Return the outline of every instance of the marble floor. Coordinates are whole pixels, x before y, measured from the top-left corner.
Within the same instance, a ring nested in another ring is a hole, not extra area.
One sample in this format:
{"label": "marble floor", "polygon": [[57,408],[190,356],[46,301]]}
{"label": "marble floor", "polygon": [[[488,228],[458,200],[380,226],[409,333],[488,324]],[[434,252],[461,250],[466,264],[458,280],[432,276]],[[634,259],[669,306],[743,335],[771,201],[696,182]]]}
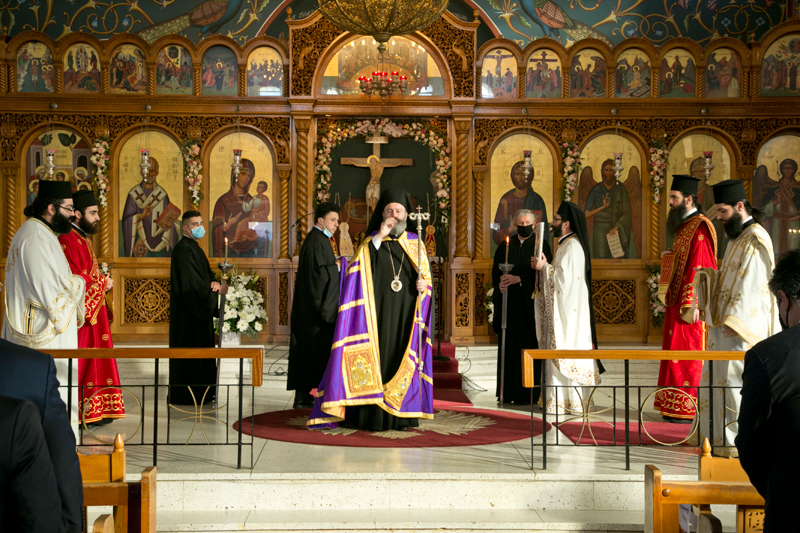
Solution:
{"label": "marble floor", "polygon": [[[530,439],[484,446],[433,448],[356,448],[295,444],[243,436],[242,469],[237,469],[237,446],[205,446],[203,433],[211,441],[236,443],[237,433],[225,423],[204,419],[203,430],[191,420],[176,421],[182,413],[159,411],[159,438],[162,442],[170,422],[170,443],[158,447],[159,531],[298,531],[334,530],[383,531],[432,531],[444,527],[462,531],[643,531],[643,473],[645,464],[655,464],[671,479],[697,479],[698,449],[693,447],[630,447],[631,469],[626,471],[624,447],[575,446],[563,435],[551,429],[546,442],[563,446],[547,446],[547,469],[542,469],[542,437],[534,438],[532,459]],[[244,390],[244,414],[291,409],[294,393],[285,391],[286,346],[266,346],[263,387]],[[467,395],[477,408],[497,409],[495,396],[496,348],[475,346],[456,350]],[[136,479],[143,468],[153,464],[152,446],[135,444],[142,436],[134,433],[142,417],[129,408],[130,416],[98,429],[96,437],[109,441],[116,432],[133,437],[126,447],[129,479]],[[659,365],[645,362],[631,365],[631,384],[642,386],[641,399],[647,396],[656,380]],[[147,363],[131,361],[119,366],[122,381],[147,383],[152,372]],[[608,365],[605,383],[621,385],[621,363]],[[612,406],[610,390],[598,390],[594,398],[599,410]],[[423,510],[422,514],[411,519],[386,497],[404,495],[400,509]],[[222,368],[222,382],[235,382],[239,363]],[[234,419],[238,400],[235,387],[225,402],[231,406],[230,420]],[[153,416],[144,417],[145,442],[151,442]],[[143,390],[148,412],[152,405],[152,388]],[[647,420],[658,420],[651,408],[643,413]],[[622,417],[621,400],[617,400],[617,417]],[[722,509],[725,522],[730,522],[729,510]],[[126,405],[135,406],[136,401],[126,395]],[[142,397],[141,389],[131,386],[131,390]],[[611,410],[600,416],[610,418]]]}

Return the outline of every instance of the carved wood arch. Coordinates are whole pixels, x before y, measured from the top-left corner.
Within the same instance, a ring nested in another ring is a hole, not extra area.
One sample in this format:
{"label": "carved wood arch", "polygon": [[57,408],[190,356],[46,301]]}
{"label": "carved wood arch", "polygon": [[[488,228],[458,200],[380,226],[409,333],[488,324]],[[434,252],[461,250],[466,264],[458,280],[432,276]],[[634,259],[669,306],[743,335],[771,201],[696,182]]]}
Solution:
{"label": "carved wood arch", "polygon": [[672,139],[669,143],[670,151],[682,138],[696,134],[705,135],[709,134],[726,148],[731,159],[731,174],[737,173],[743,164],[743,155],[740,150],[739,143],[730,133],[712,122],[711,126],[703,123],[690,126],[685,129],[677,136]]}
{"label": "carved wood arch", "polygon": [[581,98],[579,97],[573,97],[571,93],[572,87],[572,64],[576,55],[581,52],[590,49],[598,51],[606,63],[606,97],[613,95],[613,77],[608,76],[612,64],[611,51],[609,47],[602,41],[597,39],[589,38],[578,42],[570,48],[567,57],[567,61],[565,67],[562,71],[562,83],[564,87],[564,94],[565,98]]}
{"label": "carved wood arch", "polygon": [[[111,142],[111,156],[110,165],[111,169],[110,184],[111,189],[109,207],[103,214],[100,225],[112,223],[118,225],[121,219],[123,207],[120,203],[120,156],[122,147],[134,136],[142,132],[142,123],[129,125],[117,135]],[[119,251],[121,231],[108,231],[109,241],[101,240],[101,249],[110,251],[110,256],[115,258],[128,259],[121,256]],[[182,138],[171,128],[161,124],[148,122],[148,133],[161,133],[172,139],[180,150]],[[186,188],[182,180],[181,185],[183,193],[180,207],[182,213],[187,209]],[[169,264],[170,258],[147,257],[147,261]],[[101,238],[105,235],[101,227]],[[159,165],[166,165],[163,161]],[[203,241],[199,243],[203,248]]]}
{"label": "carved wood arch", "polygon": [[196,49],[196,53],[202,64],[202,59],[206,52],[212,47],[221,45],[231,49],[237,59],[238,64],[242,65],[244,60],[242,54],[242,50],[236,41],[226,36],[216,35],[203,39]]}
{"label": "carved wood arch", "polygon": [[133,34],[118,34],[106,41],[105,49],[106,48],[108,61],[110,61],[119,47],[126,44],[134,45],[141,49],[145,56],[145,59],[148,64],[152,64],[155,60],[151,47],[145,40],[138,36]]}
{"label": "carved wood arch", "polygon": [[760,41],[749,44],[752,51],[752,66],[760,66],[767,51],[777,40],[787,35],[795,33],[800,33],[800,20],[794,19],[782,23],[775,26],[763,34]]}
{"label": "carved wood arch", "polygon": [[249,40],[241,50],[242,56],[246,62],[249,57],[250,53],[257,48],[264,46],[268,46],[276,50],[281,57],[283,65],[288,65],[289,59],[289,53],[284,42],[266,35],[260,35],[262,36]]}
{"label": "carved wood arch", "polygon": [[497,48],[502,48],[507,50],[513,54],[519,66],[525,61],[522,51],[517,43],[509,39],[503,38],[496,38],[485,42],[478,50],[476,56],[476,64],[478,68],[481,68],[484,59],[487,53]]}
{"label": "carved wood arch", "polygon": [[[323,51],[319,59],[312,83],[312,94],[319,98],[331,98],[331,96],[321,94],[322,82],[328,65],[344,46],[353,41],[363,37],[346,31],[332,41],[328,47]],[[441,52],[431,40],[423,34],[416,32],[402,37],[411,40],[422,46],[436,65],[442,76],[444,96],[426,96],[424,100],[435,100],[450,99],[453,89],[451,80],[448,74],[448,64]],[[363,97],[359,95],[352,96],[336,96],[335,100],[354,100],[363,101]]]}
{"label": "carved wood arch", "polygon": [[171,45],[177,45],[181,46],[188,51],[192,62],[193,66],[202,60],[202,57],[198,55],[197,49],[194,44],[188,39],[180,35],[174,34],[168,34],[157,39],[149,46],[150,50],[150,54],[153,62],[157,61],[158,55],[161,50]]}
{"label": "carved wood arch", "polygon": [[618,44],[611,49],[611,56],[615,65],[620,55],[631,48],[640,49],[645,52],[653,65],[659,56],[659,52],[656,46],[651,42],[642,38],[628,38]]}
{"label": "carved wood arch", "polygon": [[40,42],[44,44],[50,49],[51,55],[55,61],[58,46],[55,41],[50,37],[44,33],[32,30],[27,30],[16,35],[7,42],[6,49],[6,60],[15,62],[20,48],[25,44],[32,42]]}
{"label": "carved wood arch", "polygon": [[64,56],[69,48],[76,44],[86,43],[94,48],[98,53],[98,62],[104,65],[109,61],[108,51],[104,43],[91,34],[77,32],[68,34],[57,41],[57,51],[59,60],[63,62]]}
{"label": "carved wood arch", "polygon": [[[283,226],[285,222],[281,216],[279,207],[281,202],[280,191],[280,180],[276,147],[273,141],[267,133],[252,125],[246,124],[241,124],[240,133],[248,133],[263,141],[272,158],[272,203],[270,207],[273,220],[272,257],[268,258],[257,258],[252,261],[245,259],[244,263],[256,261],[260,264],[266,264],[277,263],[280,250],[280,240],[283,233]],[[205,170],[204,175],[209,177],[214,170],[210,166],[211,153],[215,145],[225,136],[238,131],[236,124],[229,124],[218,129],[205,139],[201,148],[201,156]],[[210,181],[207,177],[203,198],[200,205],[201,213],[207,213],[207,232],[211,233],[211,222],[213,215],[213,204],[217,199],[209,197],[210,191]],[[216,180],[229,178],[229,173],[224,176],[217,176]],[[210,258],[212,250],[207,249],[207,254]],[[247,154],[243,152],[242,157],[247,160]],[[253,185],[251,194],[255,197]],[[206,243],[211,241],[207,238]]]}
{"label": "carved wood arch", "polygon": [[[604,135],[620,133],[636,147],[641,160],[640,176],[641,214],[641,248],[638,252],[639,258],[635,259],[639,261],[658,256],[658,248],[659,242],[657,234],[653,235],[653,228],[657,232],[659,227],[660,213],[658,207],[651,201],[649,169],[650,156],[648,143],[640,133],[628,125],[603,125],[587,135],[579,144],[581,153],[592,140]],[[573,199],[578,198],[576,193]],[[609,261],[605,259],[597,261]]]}
{"label": "carved wood arch", "polygon": [[[492,159],[498,147],[505,139],[517,135],[530,135],[544,143],[549,150],[553,161],[553,203],[557,204],[556,192],[561,180],[560,173],[560,157],[557,140],[543,129],[522,124],[517,124],[511,126],[496,137],[488,146],[488,153],[485,164],[479,166],[475,165],[473,169],[474,173],[482,172],[481,189],[486,192],[482,194],[482,203],[478,204],[478,198],[476,192],[475,219],[482,221],[480,228],[476,226],[476,231],[482,229],[481,250],[477,246],[473,253],[476,259],[491,258],[489,251],[491,250],[492,230],[490,226],[494,215],[492,208],[496,207],[490,204],[492,178],[491,169]],[[476,189],[479,187],[476,179]]]}

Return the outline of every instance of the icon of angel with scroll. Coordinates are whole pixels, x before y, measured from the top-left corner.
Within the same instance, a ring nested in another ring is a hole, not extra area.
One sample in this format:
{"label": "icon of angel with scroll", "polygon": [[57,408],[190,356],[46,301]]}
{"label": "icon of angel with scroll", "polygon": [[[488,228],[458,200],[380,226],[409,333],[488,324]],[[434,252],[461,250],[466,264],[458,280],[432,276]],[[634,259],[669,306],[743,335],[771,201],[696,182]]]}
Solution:
{"label": "icon of angel with scroll", "polygon": [[[590,236],[590,250],[592,259],[637,258],[641,240],[641,212],[639,204],[641,195],[641,181],[639,167],[631,166],[625,180],[617,180],[615,173],[615,163],[613,159],[606,159],[601,166],[601,180],[598,184],[593,176],[593,169],[588,165],[582,170],[577,193],[577,205],[584,207]],[[635,202],[635,209],[631,204],[631,197]]]}

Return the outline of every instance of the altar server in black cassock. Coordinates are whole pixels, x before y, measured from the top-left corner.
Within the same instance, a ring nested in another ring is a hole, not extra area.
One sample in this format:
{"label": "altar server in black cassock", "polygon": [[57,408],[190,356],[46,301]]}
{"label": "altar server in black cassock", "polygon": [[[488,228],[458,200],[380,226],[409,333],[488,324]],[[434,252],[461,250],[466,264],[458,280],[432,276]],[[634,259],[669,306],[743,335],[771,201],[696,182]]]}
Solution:
{"label": "altar server in black cassock", "polygon": [[[218,315],[218,295],[227,293],[227,286],[217,283],[207,258],[197,241],[205,236],[202,217],[198,211],[187,211],[183,217],[183,237],[172,251],[171,264],[169,348],[211,348],[215,347],[213,318]],[[205,393],[205,402],[213,401],[216,393],[216,359],[169,359],[169,402],[173,404],[188,405],[201,402]],[[194,394],[194,402],[189,387]]]}
{"label": "altar server in black cassock", "polygon": [[[373,289],[380,355],[381,376],[383,383],[388,383],[399,370],[414,324],[416,302],[419,291],[417,283],[417,272],[397,240],[405,232],[417,233],[407,217],[413,210],[410,194],[400,189],[389,189],[382,193],[366,231],[367,236],[379,232],[365,244],[369,247],[373,281]],[[340,426],[370,431],[405,430],[409,427],[419,427],[418,418],[403,418],[392,415],[375,405],[348,407],[345,419]],[[386,236],[391,240],[383,240],[384,222],[393,218],[397,221]],[[397,293],[390,287],[395,277],[402,283],[402,287]],[[429,326],[431,322],[429,316],[426,322]]]}
{"label": "altar server in black cassock", "polygon": [[332,239],[339,225],[339,208],[334,204],[327,202],[319,204],[315,211],[315,225],[308,234],[300,249],[292,308],[287,390],[296,390],[293,408],[312,408],[314,402],[309,392],[320,383],[326,368],[330,354],[339,302],[339,288],[341,261],[334,252],[335,243]]}
{"label": "altar server in black cassock", "polygon": [[[516,231],[509,236],[509,245],[508,262],[514,265],[505,282],[499,265],[505,261],[506,243],[502,242],[495,252],[492,272],[493,288],[492,300],[494,307],[492,327],[498,336],[498,354],[496,395],[499,399],[499,391],[502,347],[500,340],[502,332],[502,287],[508,291],[507,310],[505,362],[504,371],[503,403],[514,403],[518,405],[529,405],[531,401],[531,391],[522,386],[522,367],[521,350],[526,349],[538,349],[535,319],[535,303],[532,297],[535,288],[536,276],[529,260],[536,254],[536,238],[533,233],[536,221],[532,211],[522,208],[514,216]],[[541,374],[541,360],[534,360],[534,383],[539,386]],[[543,252],[549,261],[553,261],[551,250],[547,237],[543,241]],[[540,392],[538,387],[533,389],[533,402],[537,403]]]}

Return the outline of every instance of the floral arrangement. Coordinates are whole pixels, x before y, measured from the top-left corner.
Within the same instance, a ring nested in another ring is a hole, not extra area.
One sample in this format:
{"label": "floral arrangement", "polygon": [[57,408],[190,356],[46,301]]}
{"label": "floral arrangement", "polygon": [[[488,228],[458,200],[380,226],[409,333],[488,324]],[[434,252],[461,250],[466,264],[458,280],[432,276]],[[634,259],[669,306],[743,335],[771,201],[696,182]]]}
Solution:
{"label": "floral arrangement", "polygon": [[670,152],[666,141],[662,139],[655,139],[651,141],[650,152],[650,160],[649,164],[652,195],[652,200],[655,205],[659,205],[661,200],[661,192],[666,182],[665,175],[668,157]]}
{"label": "floral arrangement", "polygon": [[110,182],[108,174],[108,163],[110,159],[110,138],[106,136],[96,138],[93,142],[91,161],[94,166],[94,179],[97,190],[97,202],[103,209],[107,209],[108,205],[108,201],[107,197],[110,191]]}
{"label": "floral arrangement", "polygon": [[488,316],[488,321],[490,325],[493,322],[494,304],[492,299],[494,290],[492,285],[488,283],[485,283],[484,286],[485,293],[483,303],[483,309],[487,312]]}
{"label": "floral arrangement", "polygon": [[[251,269],[244,274],[238,273],[238,264],[234,264],[231,274],[225,304],[224,320],[222,328],[222,333],[234,332],[243,335],[255,340],[263,329],[268,319],[264,306],[264,299],[257,286],[259,278]],[[215,326],[218,332],[218,319],[215,318]]]}
{"label": "floral arrangement", "polygon": [[182,149],[184,164],[184,180],[187,182],[193,208],[198,208],[199,204],[203,197],[202,192],[202,181],[203,177],[201,173],[203,167],[200,157],[200,139],[187,139],[183,142]]}
{"label": "floral arrangement", "polygon": [[103,276],[107,276],[110,274],[111,268],[106,262],[101,262],[98,266],[100,272]]}
{"label": "floral arrangement", "polygon": [[435,201],[434,208],[443,227],[443,234],[447,233],[446,229],[449,225],[451,202],[451,176],[452,160],[450,156],[451,149],[445,133],[429,123],[413,122],[396,123],[387,118],[373,120],[353,121],[338,121],[336,126],[322,136],[316,145],[314,194],[314,204],[330,200],[331,173],[330,164],[332,159],[331,150],[347,139],[377,135],[386,135],[396,138],[405,137],[428,146],[434,154],[436,168],[431,178],[435,191]]}
{"label": "floral arrangement", "polygon": [[562,199],[565,201],[571,201],[577,186],[577,182],[581,167],[581,155],[578,149],[578,144],[574,142],[564,142],[561,146],[562,172]]}
{"label": "floral arrangement", "polygon": [[662,323],[665,312],[665,306],[660,300],[658,295],[660,276],[660,265],[655,266],[646,266],[645,268],[649,273],[649,275],[645,282],[648,287],[650,294],[650,299],[649,306],[654,318],[653,323],[661,322]]}

